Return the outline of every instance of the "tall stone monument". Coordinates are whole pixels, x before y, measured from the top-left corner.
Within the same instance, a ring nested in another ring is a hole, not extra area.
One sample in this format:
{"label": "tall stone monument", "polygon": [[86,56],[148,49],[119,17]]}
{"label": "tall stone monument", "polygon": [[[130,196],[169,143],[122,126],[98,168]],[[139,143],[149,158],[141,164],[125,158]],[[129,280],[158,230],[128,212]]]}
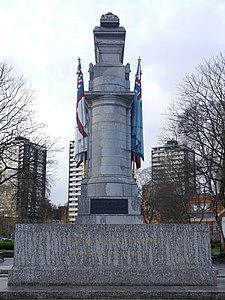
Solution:
{"label": "tall stone monument", "polygon": [[89,69],[90,74],[89,87],[89,91],[85,93],[85,97],[88,104],[89,120],[88,170],[87,174],[87,178],[83,181],[81,189],[81,196],[79,200],[77,224],[139,224],[143,222],[140,213],[140,202],[137,196],[137,185],[132,177],[131,162],[131,130],[130,132],[131,109],[134,93],[130,91],[130,86],[129,75],[130,69],[129,64],[123,65],[125,37],[126,32],[124,28],[119,25],[119,18],[111,13],[109,13],[101,16],[100,25],[94,28],[95,57],[96,65],[90,64]]}
{"label": "tall stone monument", "polygon": [[123,66],[123,60],[125,33],[125,29],[119,26],[119,18],[109,12],[101,17],[101,26],[94,29],[96,64],[90,66],[89,91],[85,93],[89,108],[89,144],[88,175],[82,184],[82,195],[79,202],[79,215],[77,219],[77,224],[18,224],[16,230],[14,264],[9,273],[9,285],[22,285],[26,284],[45,285],[105,286],[166,285],[174,286],[181,285],[216,285],[216,275],[212,268],[210,252],[209,228],[205,225],[164,224],[152,225],[141,224],[140,205],[137,196],[137,186],[131,175],[130,117],[133,94],[130,90],[129,75],[129,65]]}

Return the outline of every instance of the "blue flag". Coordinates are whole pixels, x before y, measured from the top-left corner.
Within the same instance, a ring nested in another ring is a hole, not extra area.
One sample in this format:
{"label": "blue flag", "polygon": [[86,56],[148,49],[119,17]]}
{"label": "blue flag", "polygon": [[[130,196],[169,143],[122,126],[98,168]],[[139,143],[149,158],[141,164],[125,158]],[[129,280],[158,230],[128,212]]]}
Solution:
{"label": "blue flag", "polygon": [[141,163],[140,158],[144,161],[144,154],[143,133],[143,126],[142,109],[142,105],[141,84],[141,60],[139,57],[138,61],[137,72],[135,78],[134,97],[131,114],[131,146],[132,160],[137,163],[136,164],[137,169],[141,167]]}

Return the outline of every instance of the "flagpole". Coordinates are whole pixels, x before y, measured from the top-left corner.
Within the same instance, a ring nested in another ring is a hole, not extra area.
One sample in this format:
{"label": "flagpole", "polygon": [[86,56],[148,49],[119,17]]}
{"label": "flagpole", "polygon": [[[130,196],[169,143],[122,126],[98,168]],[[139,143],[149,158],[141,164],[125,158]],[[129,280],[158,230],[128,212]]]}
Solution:
{"label": "flagpole", "polygon": [[135,153],[133,153],[132,166],[132,177],[135,178],[135,172],[136,174],[135,165]]}
{"label": "flagpole", "polygon": [[84,158],[83,159],[83,177],[86,177],[86,169],[87,165],[86,160],[86,156],[84,152],[83,154]]}
{"label": "flagpole", "polygon": [[141,63],[141,59],[139,55],[138,61],[138,65],[142,64]]}

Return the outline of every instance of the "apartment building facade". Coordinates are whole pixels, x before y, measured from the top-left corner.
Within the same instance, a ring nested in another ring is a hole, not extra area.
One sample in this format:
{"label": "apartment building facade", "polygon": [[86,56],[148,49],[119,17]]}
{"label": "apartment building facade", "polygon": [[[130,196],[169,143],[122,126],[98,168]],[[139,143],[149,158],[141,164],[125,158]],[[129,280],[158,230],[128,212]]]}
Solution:
{"label": "apartment building facade", "polygon": [[68,207],[69,223],[75,223],[76,216],[78,215],[78,197],[80,196],[81,192],[81,183],[83,176],[83,166],[82,162],[77,168],[74,158],[74,141],[70,141],[69,148],[69,170],[68,191]]}
{"label": "apartment building facade", "polygon": [[45,200],[46,180],[46,160],[47,152],[46,148],[37,144],[30,142],[28,138],[18,137],[13,141],[11,142],[4,154],[4,162],[1,162],[1,168],[3,171],[3,163],[6,167],[5,170],[1,175],[9,179],[5,181],[5,183],[1,185],[0,189],[2,190],[0,202],[2,204],[1,210],[4,210],[7,204],[10,209],[11,213],[15,212],[20,222],[34,222],[41,219],[42,207]]}
{"label": "apartment building facade", "polygon": [[164,182],[176,183],[179,189],[181,194],[192,194],[196,192],[196,188],[195,163],[195,154],[193,150],[189,148],[185,145],[179,145],[177,141],[171,140],[162,146],[153,147],[151,152],[152,172],[152,178],[153,182],[158,183],[166,183]]}

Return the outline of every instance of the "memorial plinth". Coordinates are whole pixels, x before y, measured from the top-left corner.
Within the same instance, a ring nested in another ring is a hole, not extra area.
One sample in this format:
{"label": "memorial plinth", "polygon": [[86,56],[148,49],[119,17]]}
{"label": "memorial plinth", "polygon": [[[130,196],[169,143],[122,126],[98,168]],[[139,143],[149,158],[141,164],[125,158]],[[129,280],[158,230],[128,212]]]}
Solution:
{"label": "memorial plinth", "polygon": [[117,285],[123,286],[142,285],[199,285],[216,285],[216,275],[211,266],[209,233],[207,225],[178,225],[173,224],[163,225],[89,225],[31,224],[17,225],[14,264],[13,268],[9,273],[9,285],[25,284],[46,285],[106,285],[110,286]]}

